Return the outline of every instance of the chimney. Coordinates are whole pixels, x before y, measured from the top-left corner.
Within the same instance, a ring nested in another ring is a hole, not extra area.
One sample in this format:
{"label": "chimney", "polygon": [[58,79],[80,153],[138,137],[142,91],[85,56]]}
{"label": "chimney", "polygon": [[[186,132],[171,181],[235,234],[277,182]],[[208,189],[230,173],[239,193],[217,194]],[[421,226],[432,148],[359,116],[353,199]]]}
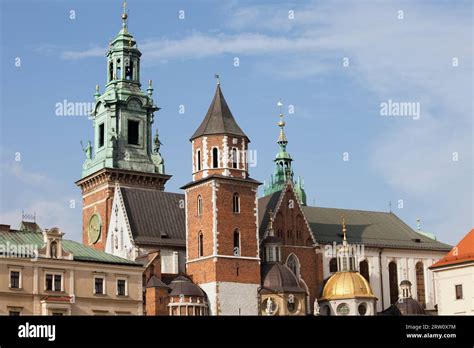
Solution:
{"label": "chimney", "polygon": [[0,232],[10,232],[11,228],[11,225],[1,224],[0,225]]}

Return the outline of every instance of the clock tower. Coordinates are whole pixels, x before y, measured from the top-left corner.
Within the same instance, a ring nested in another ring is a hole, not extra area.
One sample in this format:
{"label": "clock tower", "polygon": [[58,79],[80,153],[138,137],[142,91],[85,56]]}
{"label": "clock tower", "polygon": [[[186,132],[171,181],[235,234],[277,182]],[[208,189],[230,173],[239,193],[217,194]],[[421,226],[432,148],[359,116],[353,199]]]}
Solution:
{"label": "clock tower", "polygon": [[186,235],[187,255],[186,272],[207,294],[211,315],[258,315],[258,289],[260,285],[260,265],[258,236],[257,189],[260,183],[249,177],[247,157],[249,139],[237,124],[225,100],[218,80],[214,97],[205,118],[191,138],[192,146],[192,182],[184,186],[186,201]]}
{"label": "clock tower", "polygon": [[135,187],[154,190],[164,190],[165,183],[171,176],[165,174],[164,161],[160,153],[160,143],[157,132],[153,138],[152,127],[155,112],[159,110],[152,100],[153,90],[151,79],[145,92],[141,91],[140,74],[140,60],[141,54],[132,35],[128,31],[128,20],[124,2],[124,10],[122,16],[122,28],[110,44],[107,54],[107,82],[103,93],[98,92],[100,87],[96,85],[95,104],[91,114],[94,131],[94,141],[90,142],[83,148],[86,158],[83,164],[82,177],[76,183],[82,190],[83,216],[83,243],[104,251],[112,205],[115,183],[119,182],[122,187]]}

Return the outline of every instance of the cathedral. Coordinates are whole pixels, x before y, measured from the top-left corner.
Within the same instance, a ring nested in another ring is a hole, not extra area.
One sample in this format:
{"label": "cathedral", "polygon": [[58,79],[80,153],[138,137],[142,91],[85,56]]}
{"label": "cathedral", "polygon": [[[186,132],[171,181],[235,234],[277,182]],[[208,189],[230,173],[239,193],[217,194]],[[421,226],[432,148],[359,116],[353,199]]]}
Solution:
{"label": "cathedral", "polygon": [[[373,315],[397,311],[397,304],[416,301],[416,311],[435,312],[436,296],[430,266],[445,255],[451,247],[420,231],[415,231],[393,213],[308,206],[303,180],[295,175],[286,137],[284,116],[280,109],[274,172],[263,186],[263,196],[259,197],[261,182],[250,176],[248,161],[248,152],[252,131],[241,129],[226,100],[219,78],[207,113],[190,138],[192,180],[181,187],[181,192],[167,192],[165,186],[171,175],[166,172],[158,133],[153,134],[154,114],[160,110],[153,98],[153,85],[150,79],[145,92],[141,87],[140,64],[141,54],[134,38],[128,31],[128,17],[125,11],[122,15],[122,28],[110,43],[107,54],[107,82],[102,93],[96,86],[95,107],[91,112],[94,138],[86,147],[81,179],[75,183],[81,188],[83,200],[83,243],[111,254],[142,263],[144,267],[143,284],[144,310],[147,315]],[[398,314],[414,314],[404,307]]]}

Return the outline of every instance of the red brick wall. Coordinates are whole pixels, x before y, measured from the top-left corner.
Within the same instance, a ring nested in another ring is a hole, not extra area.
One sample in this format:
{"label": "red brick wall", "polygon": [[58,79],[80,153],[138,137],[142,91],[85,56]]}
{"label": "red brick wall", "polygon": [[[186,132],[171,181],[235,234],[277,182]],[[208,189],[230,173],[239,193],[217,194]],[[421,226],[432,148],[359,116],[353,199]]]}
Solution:
{"label": "red brick wall", "polygon": [[[318,296],[319,287],[323,279],[323,275],[321,254],[316,254],[316,250],[312,246],[313,242],[311,237],[311,233],[304,219],[304,215],[299,206],[296,202],[297,198],[291,188],[288,188],[282,201],[274,221],[274,229],[277,236],[279,231],[283,240],[283,245],[281,250],[282,256],[282,261],[284,264],[291,253],[295,254],[300,263],[300,275],[308,287],[310,298],[311,311],[312,311],[315,298]],[[300,231],[300,238],[297,237],[297,231]],[[288,231],[292,234],[288,237]]]}
{"label": "red brick wall", "polygon": [[[83,208],[83,236],[82,240],[84,245],[89,245],[95,249],[104,250],[106,241],[114,194],[114,186],[108,184],[104,184],[94,189],[95,192],[87,194],[82,201],[82,206],[88,208]],[[102,223],[101,236],[96,244],[90,244],[88,238],[88,227],[90,218],[95,214],[96,212],[100,217]]]}
{"label": "red brick wall", "polygon": [[[238,137],[229,135],[227,139],[228,157],[224,158],[223,135],[209,135],[207,138],[207,152],[208,156],[207,165],[207,171],[208,175],[217,174],[221,176],[226,166],[232,177],[243,178],[242,173],[247,171],[246,158],[247,154],[242,152],[242,143],[244,143],[244,151],[247,151],[248,143],[246,139],[242,137]],[[194,140],[193,151],[193,162],[194,164],[193,171],[197,170],[196,157],[197,148],[201,150],[201,170],[194,172],[196,181],[203,178],[204,168],[204,155],[203,136]],[[212,148],[216,146],[219,150],[219,169],[212,169]],[[238,151],[238,169],[232,169],[232,162],[231,151],[234,146]],[[233,138],[237,139],[237,144],[233,144]],[[223,158],[227,164],[222,162]]]}
{"label": "red brick wall", "polygon": [[214,262],[213,258],[209,258],[194,262],[192,262],[187,264],[187,272],[195,283],[199,284],[218,281],[258,284],[260,283],[260,266],[258,262],[259,261],[234,258],[219,258]]}
{"label": "red brick wall", "polygon": [[168,306],[167,308],[168,300],[168,292],[166,288],[146,288],[146,316],[165,316],[169,315]]}

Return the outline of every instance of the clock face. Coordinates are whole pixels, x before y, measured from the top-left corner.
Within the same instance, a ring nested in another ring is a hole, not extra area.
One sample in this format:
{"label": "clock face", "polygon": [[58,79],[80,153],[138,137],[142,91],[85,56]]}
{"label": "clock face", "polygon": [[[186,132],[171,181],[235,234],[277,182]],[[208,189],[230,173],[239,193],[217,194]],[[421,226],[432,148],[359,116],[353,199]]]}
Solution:
{"label": "clock face", "polygon": [[101,235],[101,221],[99,215],[95,214],[90,218],[90,220],[88,226],[88,230],[89,244],[93,244],[97,243]]}

